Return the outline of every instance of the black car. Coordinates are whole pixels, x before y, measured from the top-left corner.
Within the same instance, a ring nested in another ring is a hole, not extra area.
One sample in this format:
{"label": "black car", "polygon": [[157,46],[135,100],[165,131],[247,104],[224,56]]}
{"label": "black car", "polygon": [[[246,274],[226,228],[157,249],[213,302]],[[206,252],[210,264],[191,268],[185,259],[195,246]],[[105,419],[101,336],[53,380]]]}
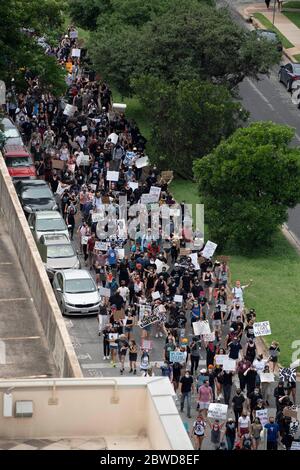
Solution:
{"label": "black car", "polygon": [[283,48],[282,44],[279,37],[276,32],[275,32],[271,30],[267,30],[258,28],[253,31],[253,32],[256,36],[258,40],[263,39],[265,39],[270,42],[273,43],[276,48],[279,52],[282,52]]}
{"label": "black car", "polygon": [[279,72],[279,81],[285,84],[286,87],[288,91],[291,91],[293,82],[297,80],[300,80],[300,63],[289,63],[281,66]]}
{"label": "black car", "polygon": [[53,194],[46,182],[42,180],[23,180],[16,182],[15,186],[17,194],[19,198],[21,204],[26,216],[33,212],[44,210],[59,210]]}

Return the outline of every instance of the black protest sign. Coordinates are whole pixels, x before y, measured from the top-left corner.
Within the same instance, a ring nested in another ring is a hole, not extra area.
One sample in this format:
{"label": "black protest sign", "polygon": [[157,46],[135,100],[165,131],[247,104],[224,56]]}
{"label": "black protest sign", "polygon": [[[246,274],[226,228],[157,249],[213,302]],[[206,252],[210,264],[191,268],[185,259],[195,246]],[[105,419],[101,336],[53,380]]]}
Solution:
{"label": "black protest sign", "polygon": [[296,382],[296,368],[280,368],[279,373],[279,379],[283,381],[285,380],[291,382]]}
{"label": "black protest sign", "polygon": [[144,315],[144,317],[140,320],[139,324],[140,328],[144,328],[150,325],[151,324],[155,323],[159,321],[160,321],[160,317],[154,313],[150,314],[152,315]]}

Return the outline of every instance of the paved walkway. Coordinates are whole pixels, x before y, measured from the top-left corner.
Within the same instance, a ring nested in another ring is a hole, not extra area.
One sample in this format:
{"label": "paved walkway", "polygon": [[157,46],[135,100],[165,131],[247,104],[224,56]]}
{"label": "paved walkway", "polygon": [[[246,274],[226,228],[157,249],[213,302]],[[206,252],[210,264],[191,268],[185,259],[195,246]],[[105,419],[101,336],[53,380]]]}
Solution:
{"label": "paved walkway", "polygon": [[[295,46],[286,50],[286,51],[291,57],[296,54],[300,54],[300,32],[299,28],[282,13],[281,13],[276,9],[274,26]],[[240,6],[239,10],[243,17],[247,19],[255,13],[262,13],[267,19],[273,23],[273,7],[268,9],[260,3],[256,3],[247,6],[246,8]]]}
{"label": "paved walkway", "polygon": [[0,283],[1,287],[0,292],[0,374],[1,378],[27,378],[50,377],[56,376],[57,372],[49,353],[45,336],[26,281],[11,239],[5,229],[3,220],[0,216]]}

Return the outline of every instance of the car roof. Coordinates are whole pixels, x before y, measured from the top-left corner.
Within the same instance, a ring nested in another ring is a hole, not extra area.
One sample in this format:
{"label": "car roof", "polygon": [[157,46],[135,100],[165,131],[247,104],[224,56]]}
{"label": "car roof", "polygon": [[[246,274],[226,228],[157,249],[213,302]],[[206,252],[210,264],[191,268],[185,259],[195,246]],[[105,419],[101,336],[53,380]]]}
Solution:
{"label": "car roof", "polygon": [[39,211],[35,213],[34,213],[37,219],[57,219],[62,218],[61,214],[57,211]]}
{"label": "car roof", "polygon": [[44,234],[46,235],[42,235],[41,240],[45,242],[45,245],[51,245],[66,244],[70,245],[71,244],[68,238],[65,234],[59,234],[55,235],[51,234]]}
{"label": "car roof", "polygon": [[65,270],[61,270],[58,272],[62,273],[62,274],[65,279],[65,280],[80,279],[89,279],[94,280],[89,272],[89,271],[82,269],[67,269]]}
{"label": "car roof", "polygon": [[15,124],[9,119],[10,118],[5,117],[1,120],[1,123],[4,127],[6,129],[12,128],[16,128]]}
{"label": "car roof", "polygon": [[27,150],[24,146],[20,145],[13,145],[7,144],[9,145],[5,145],[4,151],[5,157],[22,156],[30,156],[29,152]]}
{"label": "car roof", "polygon": [[38,180],[24,180],[17,182],[17,185],[24,187],[37,186],[46,186],[50,189],[48,185],[45,181],[36,179]]}

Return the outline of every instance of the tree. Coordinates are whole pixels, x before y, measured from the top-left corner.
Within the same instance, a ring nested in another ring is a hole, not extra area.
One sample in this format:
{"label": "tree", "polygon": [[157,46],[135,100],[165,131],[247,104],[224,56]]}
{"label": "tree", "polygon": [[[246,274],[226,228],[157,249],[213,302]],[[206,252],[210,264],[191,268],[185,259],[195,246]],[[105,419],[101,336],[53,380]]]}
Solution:
{"label": "tree", "polygon": [[239,129],[229,138],[208,155],[194,163],[194,170],[205,212],[205,219],[209,226],[211,237],[218,243],[221,248],[225,246],[235,246],[242,252],[247,252],[267,246],[272,243],[272,238],[281,224],[287,220],[287,210],[300,202],[300,150],[296,148],[290,148],[289,144],[294,136],[294,130],[286,126],[275,124],[271,122],[257,122],[246,128]]}
{"label": "tree", "polygon": [[150,145],[152,152],[151,159],[159,164],[160,168],[170,168],[181,174],[192,177],[192,164],[194,159],[210,152],[222,139],[230,136],[248,115],[243,109],[238,101],[234,100],[226,87],[196,80],[184,80],[176,84],[166,82],[157,77],[145,76],[133,81],[133,89],[140,100],[151,124],[152,134]]}
{"label": "tree", "polygon": [[77,25],[85,29],[91,30],[95,30],[97,25],[97,20],[100,15],[104,14],[111,9],[111,4],[110,0],[68,0],[68,12],[71,18],[75,23]]}
{"label": "tree", "polygon": [[[130,90],[130,79],[149,74],[158,76],[165,80],[176,83],[182,80],[195,79],[209,80],[233,88],[247,76],[257,77],[259,73],[267,73],[270,66],[279,61],[280,53],[265,40],[258,40],[256,36],[237,25],[226,9],[217,9],[203,0],[171,0],[161,3],[165,6],[169,5],[158,14],[154,11],[145,16],[149,20],[144,23],[135,19],[139,23],[137,28],[134,22],[124,21],[124,15],[120,20],[120,13],[112,13],[110,19],[103,20],[91,43],[91,53],[99,71],[109,81],[117,75],[120,70],[122,75],[122,86],[120,91]],[[124,41],[126,35],[125,31],[130,31],[129,39]],[[134,0],[125,0],[125,4],[131,4]],[[127,74],[122,74],[124,66]]]}
{"label": "tree", "polygon": [[24,84],[24,73],[25,67],[33,66],[41,71],[43,86],[50,87],[54,90],[62,91],[64,87],[64,82],[62,69],[55,63],[54,59],[46,56],[41,48],[37,43],[34,38],[25,33],[22,28],[32,28],[38,34],[48,35],[46,33],[56,31],[59,35],[59,29],[63,23],[63,18],[62,9],[65,3],[61,0],[12,0],[9,2],[3,2],[1,6],[1,14],[2,22],[0,30],[0,73],[1,77],[8,85],[13,76],[19,85]]}

